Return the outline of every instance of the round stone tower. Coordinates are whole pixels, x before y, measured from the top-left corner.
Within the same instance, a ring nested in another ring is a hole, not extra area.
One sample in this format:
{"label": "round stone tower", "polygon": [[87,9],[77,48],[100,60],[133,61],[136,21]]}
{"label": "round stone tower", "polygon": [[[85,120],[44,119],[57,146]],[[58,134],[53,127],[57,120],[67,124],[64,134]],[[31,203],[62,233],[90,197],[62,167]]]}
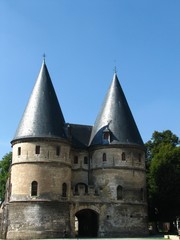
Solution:
{"label": "round stone tower", "polygon": [[53,86],[45,63],[44,61],[30,98],[13,140],[12,145],[13,157],[10,178],[10,184],[11,188],[10,193],[8,211],[8,219],[9,223],[7,233],[7,239],[25,239],[57,237],[63,236],[65,231],[70,232],[69,213],[69,207],[68,200],[70,199],[71,185],[71,165],[69,157],[70,148],[70,144],[66,135],[64,118]]}
{"label": "round stone tower", "polygon": [[99,236],[106,237],[134,236],[147,235],[147,214],[146,191],[145,158],[145,149],[140,135],[124,94],[116,74],[115,73],[110,87],[108,91],[101,109],[92,130],[90,142],[90,151],[91,161],[90,168],[91,184],[95,185],[98,192],[102,199],[99,220]]}

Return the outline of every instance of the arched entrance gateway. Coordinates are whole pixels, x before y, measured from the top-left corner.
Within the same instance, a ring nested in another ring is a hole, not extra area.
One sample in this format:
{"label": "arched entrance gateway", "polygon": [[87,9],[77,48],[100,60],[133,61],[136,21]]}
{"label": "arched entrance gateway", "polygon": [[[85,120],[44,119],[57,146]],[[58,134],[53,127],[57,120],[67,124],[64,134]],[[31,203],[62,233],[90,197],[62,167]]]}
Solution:
{"label": "arched entrance gateway", "polygon": [[78,238],[79,237],[97,237],[98,235],[98,213],[93,210],[89,209],[85,209],[78,211],[75,215],[75,230]]}

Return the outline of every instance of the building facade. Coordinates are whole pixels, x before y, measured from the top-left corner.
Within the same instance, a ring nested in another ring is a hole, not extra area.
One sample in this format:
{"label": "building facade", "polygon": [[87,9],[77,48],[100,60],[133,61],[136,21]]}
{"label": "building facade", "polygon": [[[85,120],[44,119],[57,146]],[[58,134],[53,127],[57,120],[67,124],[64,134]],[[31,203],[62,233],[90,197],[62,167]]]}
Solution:
{"label": "building facade", "polygon": [[139,132],[116,74],[114,76],[94,125],[90,126],[66,123],[45,62],[44,60],[30,98],[15,135],[11,143],[13,155],[9,179],[7,184],[6,199],[2,206],[2,215],[1,234],[3,238],[12,239],[28,239],[72,237],[119,237],[142,236],[147,235],[147,212],[146,189],[145,156],[145,149]]}

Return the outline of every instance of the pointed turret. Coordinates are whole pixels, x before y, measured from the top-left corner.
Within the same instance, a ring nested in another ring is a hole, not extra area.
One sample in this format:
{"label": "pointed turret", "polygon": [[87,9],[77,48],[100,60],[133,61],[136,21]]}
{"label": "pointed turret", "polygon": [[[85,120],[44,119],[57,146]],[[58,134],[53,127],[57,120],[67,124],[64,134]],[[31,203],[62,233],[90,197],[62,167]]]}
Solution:
{"label": "pointed turret", "polygon": [[106,96],[100,112],[94,124],[90,140],[90,145],[116,144],[133,144],[144,145],[140,135],[132,114],[127,102],[126,98],[121,87],[116,73],[115,73],[111,84]]}
{"label": "pointed turret", "polygon": [[66,138],[64,130],[64,126],[65,122],[58,100],[46,65],[44,60],[43,62],[40,71],[30,98],[24,113],[18,127],[13,141],[20,139],[29,138]]}

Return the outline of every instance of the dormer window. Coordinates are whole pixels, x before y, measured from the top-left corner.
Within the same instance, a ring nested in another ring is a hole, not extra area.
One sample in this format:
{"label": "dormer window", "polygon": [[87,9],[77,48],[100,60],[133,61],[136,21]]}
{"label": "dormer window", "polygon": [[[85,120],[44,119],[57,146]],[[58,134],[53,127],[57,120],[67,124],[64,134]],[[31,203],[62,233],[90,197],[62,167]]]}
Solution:
{"label": "dormer window", "polygon": [[107,139],[108,141],[109,137],[109,132],[104,132],[103,135],[103,139]]}
{"label": "dormer window", "polygon": [[110,141],[110,130],[106,127],[103,132],[103,137],[102,135],[103,141],[103,143],[109,143]]}

